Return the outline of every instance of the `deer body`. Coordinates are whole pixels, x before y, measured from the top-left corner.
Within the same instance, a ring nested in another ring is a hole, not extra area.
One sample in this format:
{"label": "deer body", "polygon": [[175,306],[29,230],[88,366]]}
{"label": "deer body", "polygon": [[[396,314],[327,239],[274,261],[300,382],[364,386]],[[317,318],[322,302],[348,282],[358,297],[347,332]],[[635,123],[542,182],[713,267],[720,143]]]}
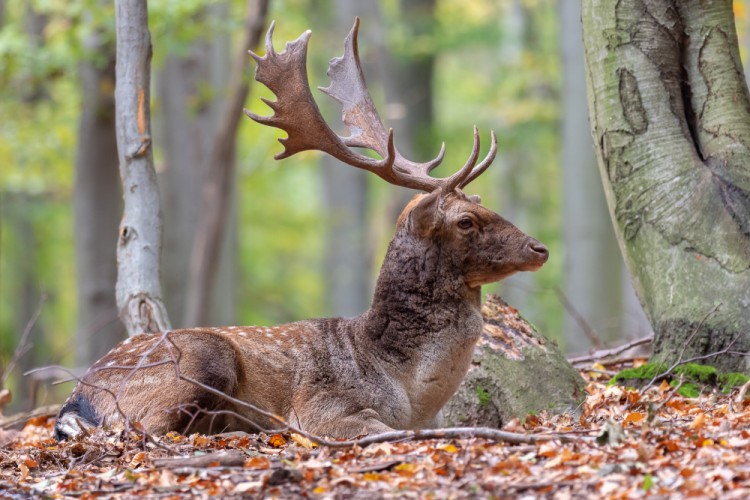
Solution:
{"label": "deer body", "polygon": [[[359,317],[310,320],[273,327],[198,328],[131,337],[114,348],[87,372],[59,413],[55,429],[57,438],[73,437],[87,427],[118,422],[139,422],[151,432],[268,428],[279,427],[279,418],[312,434],[342,437],[399,429],[425,428],[439,425],[441,408],[457,389],[467,371],[483,322],[480,313],[480,287],[517,272],[537,270],[547,259],[547,248],[458,189],[480,174],[494,158],[495,137],[488,158],[475,167],[479,149],[477,131],[471,158],[459,172],[442,181],[426,175],[443,157],[422,165],[404,160],[394,149],[392,133],[386,133],[370,103],[360,104],[367,113],[353,112],[348,103],[361,98],[364,80],[357,84],[356,98],[332,75],[333,84],[325,91],[344,103],[344,120],[353,130],[368,131],[368,136],[344,139],[308,123],[326,144],[322,149],[360,168],[371,170],[388,181],[429,192],[415,197],[401,215],[381,269],[371,307]],[[290,102],[298,109],[306,86],[287,95],[286,82],[300,79],[299,57],[304,57],[308,33],[288,45],[286,52],[276,55],[270,43],[270,29],[266,57],[258,58],[258,78],[280,96],[272,106],[279,116],[251,118],[288,130],[283,157],[311,147],[301,139],[298,124],[291,125],[282,104]],[[332,73],[342,65],[357,70],[356,25],[347,40],[344,60],[331,61]],[[385,158],[378,161],[341,151],[345,143],[373,148]],[[316,120],[317,107],[310,107],[307,122]],[[269,76],[267,72],[280,70],[280,74]],[[287,63],[298,72],[283,68]]]}

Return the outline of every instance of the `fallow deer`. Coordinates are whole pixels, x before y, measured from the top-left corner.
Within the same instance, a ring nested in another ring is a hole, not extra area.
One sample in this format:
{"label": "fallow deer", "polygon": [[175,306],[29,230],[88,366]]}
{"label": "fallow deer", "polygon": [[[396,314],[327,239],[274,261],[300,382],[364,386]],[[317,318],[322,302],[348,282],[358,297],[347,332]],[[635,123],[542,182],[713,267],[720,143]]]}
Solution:
{"label": "fallow deer", "polygon": [[[264,100],[275,113],[267,118],[245,111],[254,121],[287,131],[278,160],[305,150],[320,150],[352,166],[370,171],[393,184],[427,192],[414,198],[401,213],[378,278],[371,307],[359,317],[308,320],[274,327],[237,327],[181,329],[161,334],[143,334],[126,339],[93,365],[79,383],[58,415],[54,433],[58,439],[68,438],[96,425],[137,421],[152,434],[169,431],[206,430],[207,420],[196,422],[186,410],[197,406],[212,414],[212,429],[248,428],[251,422],[262,428],[279,427],[272,414],[309,433],[334,437],[439,426],[441,408],[457,389],[467,371],[483,322],[480,313],[480,287],[520,271],[535,271],[548,260],[547,248],[461,190],[491,165],[498,145],[493,131],[490,152],[478,166],[479,134],[474,128],[474,147],[466,164],[453,175],[439,179],[428,175],[443,159],[444,146],[434,160],[421,164],[403,158],[394,146],[393,132],[385,130],[368,92],[357,54],[358,18],[345,41],[344,55],[331,61],[328,73],[332,84],[321,90],[343,104],[343,120],[352,135],[340,138],[325,122],[312,96],[305,71],[309,29],[278,54],[272,46],[273,23],[266,36],[266,56],[251,54],[257,63],[256,79],[275,93],[277,101]],[[367,148],[381,155],[379,160],[358,153],[351,148]]]}

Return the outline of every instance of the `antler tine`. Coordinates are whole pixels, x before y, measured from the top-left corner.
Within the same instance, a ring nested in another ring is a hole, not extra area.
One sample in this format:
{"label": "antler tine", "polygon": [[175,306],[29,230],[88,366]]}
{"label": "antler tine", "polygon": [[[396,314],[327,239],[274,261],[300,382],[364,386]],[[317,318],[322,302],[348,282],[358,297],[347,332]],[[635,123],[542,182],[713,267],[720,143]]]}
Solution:
{"label": "antler tine", "polygon": [[[344,55],[331,59],[327,73],[331,80],[329,87],[319,87],[320,90],[334,99],[342,105],[342,118],[344,123],[350,129],[351,135],[342,139],[347,146],[372,149],[382,156],[386,154],[386,142],[388,135],[369,93],[361,66],[358,49],[358,33],[360,21],[356,16],[352,29],[344,40]],[[428,174],[444,160],[445,148],[443,144],[437,157],[427,163],[418,163],[405,159],[396,149],[391,182],[406,187],[424,190],[430,192],[441,185],[440,179],[431,178]]]}
{"label": "antler tine", "polygon": [[[352,166],[370,171],[392,184],[429,192],[439,189],[450,191],[468,184],[488,167],[495,155],[496,140],[493,132],[493,146],[488,157],[475,169],[479,150],[479,134],[474,126],[474,147],[467,163],[459,171],[447,178],[433,178],[429,174],[444,159],[445,147],[444,142],[436,158],[428,162],[418,163],[405,159],[395,148],[393,131],[385,129],[369,94],[359,59],[357,40],[360,18],[356,18],[352,29],[346,38],[343,55],[331,60],[328,72],[332,83],[321,90],[342,104],[342,117],[351,134],[347,137],[342,137],[333,132],[322,116],[312,96],[307,77],[306,60],[308,44],[311,33],[308,29],[295,40],[286,44],[284,51],[278,53],[274,50],[272,39],[275,25],[272,21],[266,36],[266,54],[262,57],[251,51],[251,55],[257,64],[255,79],[269,88],[277,97],[276,101],[261,99],[275,112],[270,116],[260,116],[245,109],[248,116],[259,123],[279,128],[287,132],[287,137],[278,139],[285,149],[274,157],[282,159],[306,150],[322,151]],[[383,158],[377,160],[355,152],[354,147],[370,148]]]}
{"label": "antler tine", "polygon": [[471,154],[462,168],[458,171],[446,179],[445,180],[445,191],[453,191],[456,187],[460,186],[465,179],[470,175],[478,158],[480,147],[480,136],[476,124],[473,128],[473,145]]}
{"label": "antler tine", "polygon": [[295,40],[287,43],[283,52],[277,53],[273,48],[272,38],[275,25],[272,21],[266,36],[266,54],[262,57],[250,52],[257,64],[255,79],[269,88],[277,97],[277,101],[263,100],[275,113],[271,116],[260,116],[247,110],[244,112],[251,118],[259,123],[279,128],[287,132],[287,137],[278,140],[284,147],[284,151],[276,155],[275,159],[282,159],[306,150],[319,150],[325,152],[350,165],[377,173],[391,169],[394,156],[389,156],[384,152],[382,160],[376,160],[352,151],[330,128],[323,118],[311,94],[307,77],[306,63],[307,49],[311,31],[307,30]]}
{"label": "antler tine", "polygon": [[493,129],[491,132],[491,144],[490,149],[487,155],[480,164],[473,168],[469,176],[458,185],[462,189],[474,180],[486,170],[491,165],[495,158],[498,148],[497,138]]}

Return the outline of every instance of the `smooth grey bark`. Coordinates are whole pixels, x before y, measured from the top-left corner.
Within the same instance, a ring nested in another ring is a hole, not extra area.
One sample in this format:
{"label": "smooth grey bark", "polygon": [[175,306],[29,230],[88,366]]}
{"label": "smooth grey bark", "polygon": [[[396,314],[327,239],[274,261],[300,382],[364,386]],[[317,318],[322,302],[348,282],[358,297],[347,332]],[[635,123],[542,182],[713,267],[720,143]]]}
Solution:
{"label": "smooth grey bark", "polygon": [[[368,308],[373,291],[372,274],[372,254],[368,240],[367,208],[368,204],[368,173],[348,166],[333,157],[326,155],[321,158],[322,178],[327,227],[325,259],[327,301],[331,315],[349,317],[361,314]],[[363,63],[363,69],[370,89],[376,88],[380,82],[375,60],[379,59],[381,39],[374,34],[378,31],[380,14],[377,2],[360,3],[355,0],[336,0],[333,5],[335,13],[332,31],[343,35],[351,29],[355,16],[360,15],[368,24],[360,34],[360,56]]]}
{"label": "smooth grey bark", "polygon": [[80,78],[84,96],[79,123],[73,201],[75,237],[77,311],[76,346],[76,366],[88,366],[107,352],[123,337],[124,327],[118,318],[115,291],[117,276],[116,246],[120,213],[120,197],[117,144],[115,132],[115,49],[114,44],[105,42],[102,33],[94,32],[85,42],[87,54],[81,65]]}
{"label": "smooth grey bark", "polygon": [[[561,162],[563,171],[563,246],[565,253],[563,293],[566,299],[586,323],[584,328],[573,314],[566,313],[564,327],[566,352],[583,352],[593,347],[601,347],[598,342],[609,344],[625,336],[632,336],[645,328],[638,328],[637,320],[645,321],[640,305],[626,299],[634,293],[629,278],[623,279],[622,267],[623,263],[614,233],[597,167],[591,135],[581,132],[588,129],[588,121],[581,23],[581,3],[577,0],[562,0],[559,4],[559,15],[563,81],[561,134],[562,148]],[[626,316],[628,320],[628,327],[636,331],[625,331]]]}
{"label": "smooth grey bark", "polygon": [[131,336],[139,333],[165,331],[171,328],[166,309],[163,304],[160,281],[161,273],[160,263],[163,225],[159,193],[153,159],[150,119],[150,65],[152,52],[148,22],[147,2],[143,0],[115,0],[116,48],[116,129],[120,174],[123,186],[124,212],[120,225],[117,246],[118,275],[116,289],[116,298],[120,318]]}
{"label": "smooth grey bark", "polygon": [[[731,350],[746,354],[750,346],[750,199],[750,101],[740,62],[731,1],[659,0],[625,2],[607,0],[583,3],[583,22],[591,128],[608,205],[616,225],[616,233],[641,300],[655,330],[654,360],[668,362],[715,353],[732,344]],[[748,357],[725,355],[705,360],[724,371],[749,371]]]}
{"label": "smooth grey bark", "polygon": [[234,162],[236,143],[236,134],[241,114],[241,109],[247,98],[252,78],[246,74],[249,66],[248,50],[256,48],[263,36],[268,10],[268,0],[248,0],[241,52],[233,66],[226,103],[217,127],[208,161],[207,176],[202,188],[199,214],[191,256],[184,323],[193,326],[202,325],[208,323],[208,312],[217,272],[220,247],[229,213],[230,197],[234,175]]}
{"label": "smooth grey bark", "polygon": [[[208,159],[216,126],[223,103],[229,72],[229,33],[223,32],[191,41],[185,54],[170,54],[159,72],[158,85],[162,110],[157,143],[163,146],[164,165],[158,178],[162,195],[165,225],[164,236],[164,251],[163,278],[166,305],[175,327],[194,326],[184,323],[187,285],[191,254],[200,208],[201,189],[207,173]],[[232,242],[236,240],[236,224],[229,223],[221,246],[215,299],[209,311],[210,324],[233,324],[235,315],[234,259],[235,254]],[[228,6],[225,2],[205,8],[199,21],[217,25],[227,22]],[[236,199],[234,189],[230,189],[229,212],[233,214]]]}

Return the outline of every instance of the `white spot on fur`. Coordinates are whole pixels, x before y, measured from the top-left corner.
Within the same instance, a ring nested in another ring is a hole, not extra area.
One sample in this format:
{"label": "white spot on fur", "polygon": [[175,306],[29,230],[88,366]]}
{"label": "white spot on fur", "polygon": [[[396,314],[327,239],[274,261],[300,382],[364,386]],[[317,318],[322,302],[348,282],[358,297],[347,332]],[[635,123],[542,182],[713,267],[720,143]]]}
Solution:
{"label": "white spot on fur", "polygon": [[111,361],[107,363],[106,364],[107,367],[112,366],[115,364],[115,361]]}
{"label": "white spot on fur", "polygon": [[133,338],[131,336],[124,341],[123,340],[122,345],[126,345],[131,343],[133,340]]}
{"label": "white spot on fur", "polygon": [[240,330],[239,335],[243,337],[247,337],[247,333],[243,331],[241,331]]}

